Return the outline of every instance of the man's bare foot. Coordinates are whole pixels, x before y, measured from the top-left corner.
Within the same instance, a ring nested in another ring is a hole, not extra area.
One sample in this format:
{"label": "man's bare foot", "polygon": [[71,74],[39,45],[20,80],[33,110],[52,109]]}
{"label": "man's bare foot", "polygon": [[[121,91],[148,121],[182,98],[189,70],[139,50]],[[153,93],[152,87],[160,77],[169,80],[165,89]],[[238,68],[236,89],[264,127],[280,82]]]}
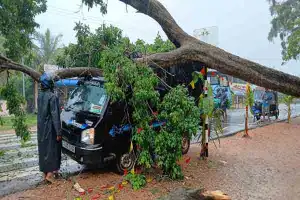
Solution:
{"label": "man's bare foot", "polygon": [[52,172],[48,172],[45,178],[45,180],[46,180],[51,183],[54,183],[55,180],[54,179],[53,173]]}

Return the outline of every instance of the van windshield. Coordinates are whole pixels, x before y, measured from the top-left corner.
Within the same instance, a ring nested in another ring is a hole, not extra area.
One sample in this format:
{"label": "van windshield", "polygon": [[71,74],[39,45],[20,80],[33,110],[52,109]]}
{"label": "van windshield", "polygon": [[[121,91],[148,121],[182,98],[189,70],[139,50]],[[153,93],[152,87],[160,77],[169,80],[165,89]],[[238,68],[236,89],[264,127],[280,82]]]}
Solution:
{"label": "van windshield", "polygon": [[101,87],[94,85],[87,84],[83,84],[76,88],[71,94],[69,98],[65,109],[66,111],[70,110],[78,112],[79,111],[86,111],[98,114],[100,114],[103,112],[103,108],[108,98],[105,89]]}

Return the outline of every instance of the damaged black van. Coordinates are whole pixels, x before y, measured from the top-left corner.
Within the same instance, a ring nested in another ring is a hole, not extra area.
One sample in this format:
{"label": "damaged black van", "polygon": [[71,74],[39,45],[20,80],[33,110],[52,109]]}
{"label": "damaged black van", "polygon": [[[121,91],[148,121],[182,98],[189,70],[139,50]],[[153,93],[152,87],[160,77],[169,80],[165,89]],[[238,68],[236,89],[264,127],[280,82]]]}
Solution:
{"label": "damaged black van", "polygon": [[113,128],[116,124],[121,125],[123,115],[124,118],[124,105],[119,102],[112,104],[109,97],[106,92],[104,86],[104,79],[100,77],[98,78],[86,78],[78,80],[77,87],[72,91],[64,108],[61,113],[62,131],[63,142],[62,140],[63,152],[65,153],[78,162],[82,164],[91,165],[104,164],[110,161],[116,161],[117,168],[121,173],[125,169],[133,168],[135,156],[129,153],[129,149],[131,137],[130,132],[131,128],[127,126],[123,130],[122,134],[115,134]]}
{"label": "damaged black van", "polygon": [[[131,125],[124,123],[125,114],[124,109],[128,109],[126,102],[119,101],[113,103],[106,91],[104,85],[105,81],[103,77],[86,77],[77,80],[75,89],[70,94],[66,104],[61,113],[62,127],[62,139],[63,152],[75,160],[79,163],[89,165],[94,165],[110,163],[114,162],[118,171],[122,173],[125,169],[129,170],[135,165],[136,156],[133,152],[129,153],[129,149],[131,142]],[[200,79],[194,89],[190,90],[190,94],[195,97],[199,97],[203,90],[203,85]],[[190,141],[188,137],[184,135],[182,142],[182,150],[183,154],[188,152],[190,145]],[[164,86],[157,88],[162,97],[167,92]],[[181,83],[182,79],[177,77],[176,82],[171,80],[167,81],[171,85]],[[155,128],[162,126],[166,122],[155,122],[151,125]],[[187,80],[191,81],[191,76]]]}

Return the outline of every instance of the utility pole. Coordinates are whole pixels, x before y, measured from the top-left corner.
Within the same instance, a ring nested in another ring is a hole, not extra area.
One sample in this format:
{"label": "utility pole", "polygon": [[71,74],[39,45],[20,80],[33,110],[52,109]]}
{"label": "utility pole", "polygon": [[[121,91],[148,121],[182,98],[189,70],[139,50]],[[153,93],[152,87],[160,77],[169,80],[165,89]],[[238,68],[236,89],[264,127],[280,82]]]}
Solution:
{"label": "utility pole", "polygon": [[[23,72],[22,74],[24,75],[22,76],[23,82],[23,96],[25,99],[25,76]],[[22,65],[24,65],[24,60],[23,57],[21,63],[22,61]]]}
{"label": "utility pole", "polygon": [[[205,148],[204,156],[207,157],[208,157],[208,144],[210,135],[209,122],[208,114],[206,114],[205,117],[205,123],[204,127],[205,133],[205,145],[204,150]],[[204,88],[204,97],[207,98],[208,98],[208,84],[207,75],[208,69],[205,65],[204,70],[204,83],[205,81]]]}
{"label": "utility pole", "polygon": [[[207,113],[202,116],[203,124],[202,135],[203,133],[202,138],[201,145],[200,158],[208,157],[208,144],[210,135],[209,122],[208,114]],[[201,71],[202,76],[203,74],[204,82],[203,88],[204,94],[204,98],[208,98],[208,84],[207,75],[208,69],[205,65]]]}
{"label": "utility pole", "polygon": [[[203,28],[194,30],[194,36],[198,39],[212,45],[217,47],[219,42],[218,41],[218,28],[217,26],[213,26],[211,27]],[[203,127],[203,133],[204,137],[202,139],[202,144],[201,148],[200,157],[208,157],[208,145],[211,129],[210,131],[209,124],[209,118],[207,114],[203,117],[204,122]],[[204,67],[201,71],[204,79],[204,98],[208,98],[208,84],[207,75],[208,69],[205,65]]]}
{"label": "utility pole", "polygon": [[250,101],[251,103],[250,98],[251,98],[250,93],[251,88],[249,83],[247,83],[246,88],[246,108],[245,123],[245,135],[243,136],[248,137],[249,137],[248,130],[248,112],[249,106],[251,106],[253,105],[250,105]]}

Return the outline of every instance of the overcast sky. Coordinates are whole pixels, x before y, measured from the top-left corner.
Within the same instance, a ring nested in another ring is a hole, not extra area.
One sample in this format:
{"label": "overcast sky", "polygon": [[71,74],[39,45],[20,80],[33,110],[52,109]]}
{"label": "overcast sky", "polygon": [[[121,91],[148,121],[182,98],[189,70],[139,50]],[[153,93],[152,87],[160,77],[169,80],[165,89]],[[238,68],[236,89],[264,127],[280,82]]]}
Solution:
{"label": "overcast sky", "polygon": [[[174,0],[159,0],[166,7],[177,22],[186,32],[192,35],[194,30],[207,27],[218,26],[218,46],[232,53],[270,67],[274,67],[279,70],[292,74],[300,76],[300,62],[291,61],[282,67],[280,40],[277,40],[273,43],[269,42],[267,38],[270,27],[271,18],[268,4],[266,0]],[[81,21],[84,23],[89,24],[92,30],[100,26],[103,22],[112,24],[122,29],[124,34],[134,41],[139,38],[151,43],[159,31],[164,38],[166,37],[159,25],[152,19],[142,14],[138,13],[128,5],[126,12],[126,5],[116,0],[109,0],[108,5],[108,14],[103,17],[100,13],[99,8],[94,8],[88,12],[86,7],[80,10],[81,0],[48,0],[48,9],[46,13],[39,15],[36,19],[40,26],[40,31],[44,32],[48,27],[53,34],[63,34],[62,44],[76,43],[74,28],[76,22]]]}

